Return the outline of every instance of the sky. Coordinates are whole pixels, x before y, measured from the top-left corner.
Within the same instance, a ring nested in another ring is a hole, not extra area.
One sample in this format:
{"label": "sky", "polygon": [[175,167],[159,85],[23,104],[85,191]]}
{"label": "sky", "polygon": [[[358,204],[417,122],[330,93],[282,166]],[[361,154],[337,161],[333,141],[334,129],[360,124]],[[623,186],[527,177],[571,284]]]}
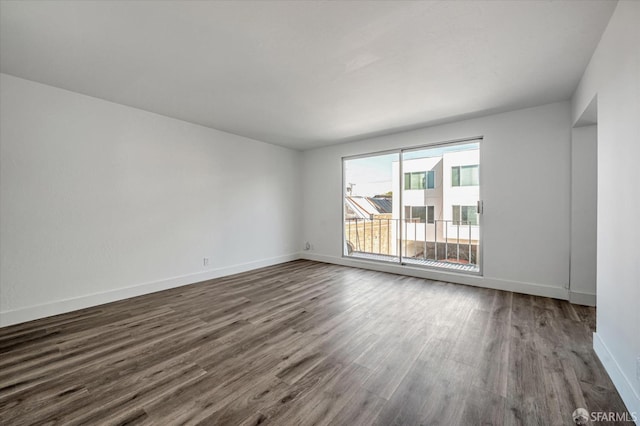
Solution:
{"label": "sky", "polygon": [[[393,190],[392,185],[392,163],[399,160],[399,153],[393,153],[345,160],[345,185],[354,184],[352,195],[361,196],[371,196],[383,194]],[[442,146],[431,148],[422,148],[418,150],[404,151],[402,155],[404,159],[440,157],[446,152],[460,151],[465,150],[478,149],[480,144],[478,142],[472,143]]]}

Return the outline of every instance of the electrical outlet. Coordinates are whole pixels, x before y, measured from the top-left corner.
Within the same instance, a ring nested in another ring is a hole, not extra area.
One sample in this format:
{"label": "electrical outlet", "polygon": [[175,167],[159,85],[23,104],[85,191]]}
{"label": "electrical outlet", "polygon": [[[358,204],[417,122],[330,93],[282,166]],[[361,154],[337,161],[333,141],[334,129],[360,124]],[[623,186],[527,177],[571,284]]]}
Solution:
{"label": "electrical outlet", "polygon": [[208,266],[209,264],[209,258],[205,257],[203,259],[203,266]]}
{"label": "electrical outlet", "polygon": [[306,242],[305,245],[305,250],[310,250],[311,248],[311,246],[309,242]]}

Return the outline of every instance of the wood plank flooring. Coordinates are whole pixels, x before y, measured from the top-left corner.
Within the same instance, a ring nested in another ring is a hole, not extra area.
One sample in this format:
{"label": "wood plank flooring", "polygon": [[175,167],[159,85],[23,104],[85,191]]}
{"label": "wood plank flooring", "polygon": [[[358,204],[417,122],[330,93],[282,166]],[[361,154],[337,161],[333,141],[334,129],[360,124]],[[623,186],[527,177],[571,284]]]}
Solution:
{"label": "wood plank flooring", "polygon": [[0,425],[62,424],[67,425],[107,424],[342,425],[570,425],[573,409],[624,412],[625,408],[592,349],[595,310],[555,300],[301,260],[0,329]]}

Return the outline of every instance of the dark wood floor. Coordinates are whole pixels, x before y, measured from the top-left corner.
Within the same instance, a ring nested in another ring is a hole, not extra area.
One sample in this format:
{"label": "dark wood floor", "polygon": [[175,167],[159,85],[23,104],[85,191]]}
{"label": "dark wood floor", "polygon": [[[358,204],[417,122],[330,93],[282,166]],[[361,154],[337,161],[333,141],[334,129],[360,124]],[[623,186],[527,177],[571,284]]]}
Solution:
{"label": "dark wood floor", "polygon": [[595,310],[561,301],[305,261],[294,262],[0,329],[0,424],[158,424],[300,425],[323,424],[350,425],[477,425],[569,425],[575,407],[591,410],[624,412],[625,408],[592,349]]}

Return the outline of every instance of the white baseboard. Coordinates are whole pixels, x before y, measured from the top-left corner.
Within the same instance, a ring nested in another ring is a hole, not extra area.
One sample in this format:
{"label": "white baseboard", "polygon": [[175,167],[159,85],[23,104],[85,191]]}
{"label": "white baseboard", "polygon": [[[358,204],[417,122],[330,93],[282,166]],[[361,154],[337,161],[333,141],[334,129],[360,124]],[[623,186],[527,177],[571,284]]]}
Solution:
{"label": "white baseboard", "polygon": [[596,294],[579,292],[569,291],[569,299],[570,303],[575,304],[587,306],[591,306],[596,307]]}
{"label": "white baseboard", "polygon": [[561,285],[555,286],[515,281],[442,271],[438,271],[404,265],[388,264],[381,262],[322,255],[306,251],[300,254],[300,258],[323,262],[372,270],[416,277],[439,281],[443,281],[493,289],[509,291],[564,300],[569,300],[568,290]]}
{"label": "white baseboard", "polygon": [[4,312],[0,312],[0,327],[6,326],[86,308],[138,296],[190,284],[239,273],[294,260],[301,258],[298,253],[286,255],[215,269],[191,274],[168,278],[163,280],[140,284],[128,287],[66,299]]}
{"label": "white baseboard", "polygon": [[636,416],[636,425],[640,426],[640,396],[633,387],[632,383],[624,373],[615,359],[612,355],[607,346],[598,333],[593,333],[593,348],[608,374],[626,406],[628,411]]}

